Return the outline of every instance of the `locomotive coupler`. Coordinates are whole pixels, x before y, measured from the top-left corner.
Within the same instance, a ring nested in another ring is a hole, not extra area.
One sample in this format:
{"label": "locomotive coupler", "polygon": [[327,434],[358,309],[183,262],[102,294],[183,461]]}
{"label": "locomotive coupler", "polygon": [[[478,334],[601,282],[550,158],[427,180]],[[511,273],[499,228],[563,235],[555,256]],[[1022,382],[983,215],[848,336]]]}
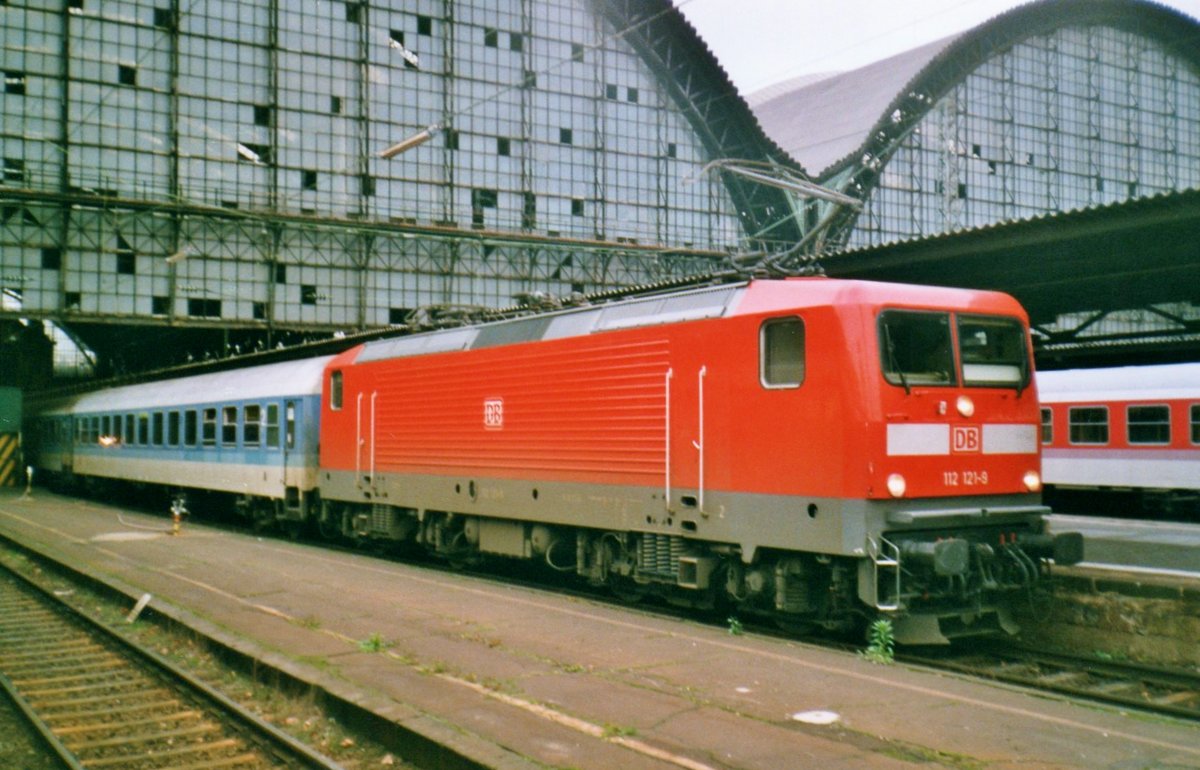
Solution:
{"label": "locomotive coupler", "polygon": [[1017,536],[1017,544],[1028,553],[1036,558],[1043,559],[1053,559],[1056,565],[1067,566],[1077,564],[1083,560],[1084,554],[1084,542],[1082,534],[1077,532],[1068,532],[1055,535],[1045,534],[1022,533]]}

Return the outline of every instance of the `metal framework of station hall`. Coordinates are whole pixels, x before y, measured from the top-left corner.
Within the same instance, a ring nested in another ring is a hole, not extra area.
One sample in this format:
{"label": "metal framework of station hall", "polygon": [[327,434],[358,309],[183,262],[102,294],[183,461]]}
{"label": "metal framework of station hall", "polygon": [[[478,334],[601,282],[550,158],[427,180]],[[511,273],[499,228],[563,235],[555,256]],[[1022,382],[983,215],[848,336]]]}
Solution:
{"label": "metal framework of station hall", "polygon": [[[159,358],[181,330],[211,329],[214,340],[260,346],[299,334],[362,330],[403,323],[421,308],[509,307],[522,295],[589,293],[712,271],[732,251],[796,238],[789,196],[730,176],[692,177],[712,157],[748,157],[798,169],[765,135],[694,31],[666,0],[511,0],[285,3],[274,0],[28,0],[0,6],[3,53],[0,204],[0,270],[6,319],[45,319],[64,325],[112,360],[140,357],[148,339]],[[389,159],[380,150],[430,125],[433,139]]]}

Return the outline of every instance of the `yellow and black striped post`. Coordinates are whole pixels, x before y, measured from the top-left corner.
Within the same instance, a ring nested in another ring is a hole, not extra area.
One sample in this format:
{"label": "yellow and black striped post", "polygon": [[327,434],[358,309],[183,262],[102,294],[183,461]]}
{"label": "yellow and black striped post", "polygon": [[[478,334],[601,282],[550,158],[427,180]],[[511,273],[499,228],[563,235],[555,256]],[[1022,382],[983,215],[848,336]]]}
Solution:
{"label": "yellow and black striped post", "polygon": [[20,446],[19,433],[2,433],[0,437],[0,487],[9,487],[16,486],[21,483],[20,452]]}

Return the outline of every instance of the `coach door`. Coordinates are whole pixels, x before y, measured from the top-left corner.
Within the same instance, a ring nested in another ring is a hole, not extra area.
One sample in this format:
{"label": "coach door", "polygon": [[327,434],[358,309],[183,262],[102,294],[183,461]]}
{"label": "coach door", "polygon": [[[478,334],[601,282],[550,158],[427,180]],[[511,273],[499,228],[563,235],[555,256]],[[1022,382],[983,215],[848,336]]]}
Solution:
{"label": "coach door", "polygon": [[298,402],[294,400],[285,400],[283,414],[282,448],[285,501],[286,506],[291,509],[298,509],[301,503],[300,488],[306,468],[305,455],[297,433]]}

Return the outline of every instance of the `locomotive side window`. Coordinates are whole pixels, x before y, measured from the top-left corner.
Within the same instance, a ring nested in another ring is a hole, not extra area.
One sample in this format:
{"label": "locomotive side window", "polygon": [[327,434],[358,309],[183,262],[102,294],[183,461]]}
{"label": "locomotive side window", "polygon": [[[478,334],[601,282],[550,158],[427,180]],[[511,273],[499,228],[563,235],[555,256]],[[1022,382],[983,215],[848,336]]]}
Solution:
{"label": "locomotive side window", "polygon": [[1108,443],[1109,432],[1107,407],[1071,407],[1068,412],[1069,434],[1069,440],[1071,444],[1104,444]]}
{"label": "locomotive side window", "polygon": [[1027,361],[1025,332],[1021,324],[1014,319],[976,316],[960,316],[958,320],[958,335],[964,385],[1000,387],[1013,386],[1025,387],[1028,383],[1030,368]]}
{"label": "locomotive side window", "polygon": [[236,446],[237,442],[237,424],[238,422],[237,407],[233,406],[226,406],[222,408],[222,423],[221,442],[223,446]]}
{"label": "locomotive side window", "polygon": [[1053,433],[1052,410],[1044,407],[1040,409],[1041,423],[1041,444],[1051,444],[1053,440]]}
{"label": "locomotive side window", "polygon": [[1147,444],[1164,445],[1170,443],[1170,411],[1168,405],[1155,405],[1153,406],[1129,406],[1126,413],[1127,423],[1127,439],[1130,444]]}
{"label": "locomotive side window", "polygon": [[340,371],[333,371],[330,377],[330,406],[332,410],[340,410],[343,406],[343,373]]}
{"label": "locomotive side window", "polygon": [[279,408],[278,404],[268,404],[266,410],[266,444],[268,448],[279,448]]}
{"label": "locomotive side window", "polygon": [[879,314],[879,340],[883,372],[887,382],[907,388],[913,385],[952,385],[956,382],[949,316],[945,313],[901,311],[890,310]]}
{"label": "locomotive side window", "polygon": [[805,328],[801,319],[793,317],[769,320],[762,325],[760,333],[760,378],[764,387],[776,389],[799,387],[803,383],[805,375]]}
{"label": "locomotive side window", "polygon": [[261,428],[261,407],[258,405],[245,405],[243,408],[243,446],[258,446],[260,442]]}
{"label": "locomotive side window", "polygon": [[214,408],[207,408],[203,410],[202,433],[202,441],[204,446],[216,446],[216,420],[217,410]]}
{"label": "locomotive side window", "polygon": [[1200,444],[1200,404],[1193,404],[1190,408],[1190,426],[1191,440],[1192,444]]}
{"label": "locomotive side window", "polygon": [[198,415],[196,410],[189,410],[184,413],[184,445],[190,447],[197,445],[198,433]]}

